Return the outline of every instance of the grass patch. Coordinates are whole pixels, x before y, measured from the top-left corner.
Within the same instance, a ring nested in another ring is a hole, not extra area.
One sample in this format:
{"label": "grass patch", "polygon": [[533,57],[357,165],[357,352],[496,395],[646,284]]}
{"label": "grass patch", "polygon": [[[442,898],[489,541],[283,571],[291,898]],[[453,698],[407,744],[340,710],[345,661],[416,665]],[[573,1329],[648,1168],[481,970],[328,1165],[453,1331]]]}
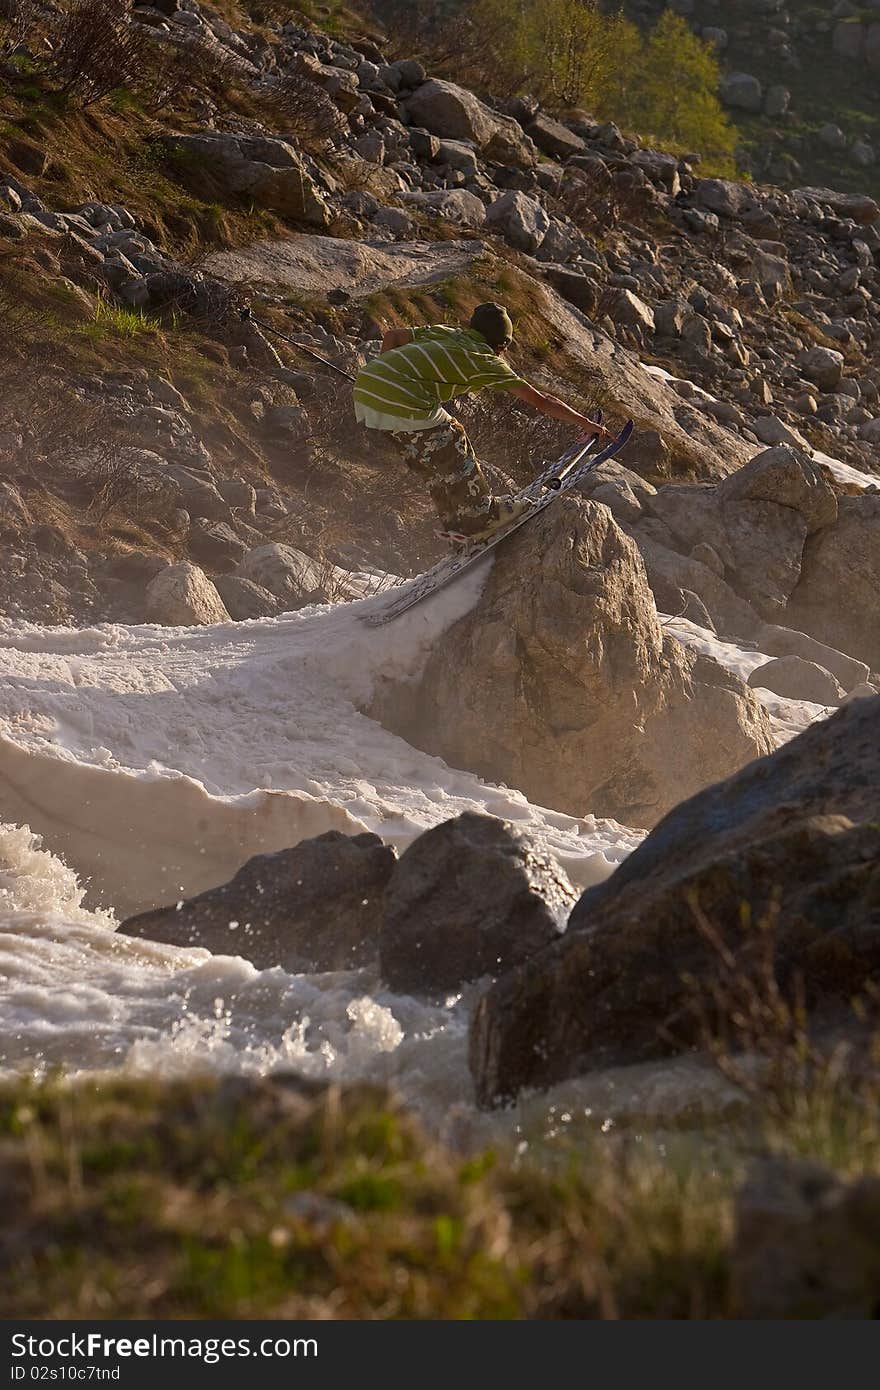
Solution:
{"label": "grass patch", "polygon": [[80,324],[78,331],[84,336],[95,342],[101,342],[109,337],[122,340],[137,338],[145,334],[159,334],[162,330],[162,325],[158,319],[141,309],[127,309],[116,305],[100,294],[97,299],[94,317],[90,320]]}
{"label": "grass patch", "polygon": [[15,1253],[17,1277],[0,1298],[0,1315],[73,1317],[698,1318],[735,1317],[734,1202],[750,1153],[771,1151],[821,1159],[842,1177],[880,1171],[880,1127],[830,1068],[781,1104],[766,1104],[738,1134],[647,1136],[569,1125],[561,1137],[536,1139],[522,1158],[505,1151],[462,1157],[435,1145],[384,1089],[362,1085],[343,1091],[283,1076],[259,1080],[232,1078],[167,1083],[114,1079],[70,1086],[60,1081],[7,1083],[0,1091],[0,1247]]}

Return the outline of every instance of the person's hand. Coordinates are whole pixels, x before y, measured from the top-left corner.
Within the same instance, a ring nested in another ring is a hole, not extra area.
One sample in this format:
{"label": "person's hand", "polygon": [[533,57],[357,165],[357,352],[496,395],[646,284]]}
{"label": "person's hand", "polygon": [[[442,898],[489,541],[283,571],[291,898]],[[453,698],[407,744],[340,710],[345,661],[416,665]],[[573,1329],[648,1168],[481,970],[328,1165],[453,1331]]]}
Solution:
{"label": "person's hand", "polygon": [[585,441],[594,437],[611,439],[611,433],[600,424],[585,418],[583,422],[585,427],[582,439]]}

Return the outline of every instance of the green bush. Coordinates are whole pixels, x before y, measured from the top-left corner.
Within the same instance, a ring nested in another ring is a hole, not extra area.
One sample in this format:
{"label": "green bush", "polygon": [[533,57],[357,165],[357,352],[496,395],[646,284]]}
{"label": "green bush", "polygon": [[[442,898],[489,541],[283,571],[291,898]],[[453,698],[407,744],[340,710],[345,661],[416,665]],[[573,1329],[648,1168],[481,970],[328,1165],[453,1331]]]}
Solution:
{"label": "green bush", "polygon": [[464,13],[474,39],[458,63],[459,75],[501,95],[528,91],[556,110],[585,106],[601,119],[613,120],[659,144],[682,150],[697,150],[715,172],[735,173],[734,154],[738,134],[728,121],[717,97],[720,73],[714,50],[695,35],[681,17],[667,10],[647,35],[620,13],[604,13],[597,0],[470,0]]}

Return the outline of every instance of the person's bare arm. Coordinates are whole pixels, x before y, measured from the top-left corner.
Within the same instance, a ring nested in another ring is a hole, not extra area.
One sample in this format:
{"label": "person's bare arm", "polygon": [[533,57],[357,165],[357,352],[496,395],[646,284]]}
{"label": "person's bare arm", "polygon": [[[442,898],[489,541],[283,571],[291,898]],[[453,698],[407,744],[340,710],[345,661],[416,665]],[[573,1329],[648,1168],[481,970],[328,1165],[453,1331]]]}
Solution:
{"label": "person's bare arm", "polygon": [[608,436],[608,432],[603,427],[566,404],[562,400],[531,385],[525,383],[510,388],[510,393],[543,414],[570,423],[583,429],[585,433]]}
{"label": "person's bare arm", "polygon": [[406,328],[390,328],[384,332],[380,352],[384,353],[396,348],[404,345],[412,341],[413,334],[412,329]]}

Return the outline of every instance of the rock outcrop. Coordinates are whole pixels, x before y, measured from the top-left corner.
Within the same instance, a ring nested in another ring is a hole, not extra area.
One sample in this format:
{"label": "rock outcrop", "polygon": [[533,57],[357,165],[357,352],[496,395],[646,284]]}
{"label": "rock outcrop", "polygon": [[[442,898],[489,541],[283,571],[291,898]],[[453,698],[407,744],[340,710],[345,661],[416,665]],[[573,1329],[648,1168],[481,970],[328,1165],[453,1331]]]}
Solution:
{"label": "rock outcrop", "polygon": [[691,980],[707,993],[733,960],[738,971],[756,970],[769,938],[775,976],[783,995],[798,983],[816,1017],[849,1016],[850,1001],[880,970],[880,697],[858,700],[777,751],[675,808],[610,879],[582,896],[560,941],[500,979],[481,1000],[472,1025],[471,1064],[480,1101],[486,1105],[601,1065],[645,1060],[690,1049],[701,1040],[701,1024]]}
{"label": "rock outcrop", "polygon": [[433,78],[419,85],[407,99],[408,112],[413,123],[440,137],[470,142],[494,158],[528,167],[537,163],[538,151],[517,121],[493,111],[469,91],[451,82]]}
{"label": "rock outcrop", "polygon": [[[682,486],[670,484],[642,503],[651,520],[662,522],[667,534],[661,538],[652,524],[635,523],[634,534],[642,547],[652,582],[655,569],[670,579],[680,570],[679,588],[690,588],[700,596],[720,630],[747,636],[757,625],[754,614],[776,623],[782,615],[799,581],[807,538],[838,520],[838,499],[821,470],[805,455],[787,446],[773,447],[754,457],[750,462],[715,485]],[[663,540],[702,568],[689,573],[682,563],[657,554]],[[730,589],[749,607],[732,599]],[[707,558],[708,545],[717,563]]]}
{"label": "rock outcrop", "polygon": [[751,688],[764,688],[787,699],[806,701],[826,706],[835,706],[841,703],[845,693],[831,672],[811,661],[805,660],[795,654],[774,658],[754,670],[749,677],[748,683]]}
{"label": "rock outcrop", "polygon": [[792,621],[822,641],[834,646],[880,670],[880,606],[876,600],[880,589],[880,495],[870,494],[839,499],[839,514],[837,524],[818,533],[807,544],[803,560],[802,575],[789,606]]}
{"label": "rock outcrop", "polygon": [[251,857],[229,882],[178,904],[142,913],[125,920],[119,929],[124,934],[187,947],[205,947],[214,953],[242,955],[261,969],[279,966],[291,972],[351,969],[377,956],[383,892],[394,867],[396,854],[376,836],[367,832],[350,837],[332,830],[284,851]]}
{"label": "rock outcrop", "polygon": [[204,131],[194,134],[177,134],[167,137],[166,142],[177,160],[197,175],[232,194],[245,195],[258,204],[311,226],[328,227],[333,218],[324,196],[305,167],[297,150],[283,139],[267,136],[235,135],[227,132]]}
{"label": "rock outcrop", "polygon": [[[591,812],[639,826],[652,824],[678,801],[771,748],[765,711],[741,683],[706,658],[698,659],[663,634],[638,550],[603,505],[565,497],[499,550],[479,603],[437,642],[419,684],[386,691],[378,697],[372,712],[413,742],[457,765],[524,790],[532,801],[576,814]],[[543,556],[543,568],[535,569],[534,556]]]}
{"label": "rock outcrop", "polygon": [[423,833],[401,856],[386,887],[384,917],[380,938],[380,970],[390,987],[407,992],[439,992],[453,990],[485,974],[496,975],[528,958],[559,935],[577,896],[562,869],[510,824],[490,816],[467,813]]}

